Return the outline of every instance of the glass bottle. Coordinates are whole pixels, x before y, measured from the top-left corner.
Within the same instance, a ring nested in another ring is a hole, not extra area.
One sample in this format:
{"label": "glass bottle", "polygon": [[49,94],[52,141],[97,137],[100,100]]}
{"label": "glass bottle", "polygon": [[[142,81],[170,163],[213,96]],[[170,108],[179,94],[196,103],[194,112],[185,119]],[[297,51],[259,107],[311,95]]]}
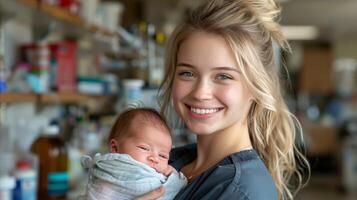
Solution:
{"label": "glass bottle", "polygon": [[39,159],[38,200],[55,200],[66,199],[66,194],[68,190],[68,156],[66,147],[64,143],[59,136],[59,127],[55,125],[50,125],[44,129],[40,137],[32,144],[31,149],[32,152],[38,155]]}

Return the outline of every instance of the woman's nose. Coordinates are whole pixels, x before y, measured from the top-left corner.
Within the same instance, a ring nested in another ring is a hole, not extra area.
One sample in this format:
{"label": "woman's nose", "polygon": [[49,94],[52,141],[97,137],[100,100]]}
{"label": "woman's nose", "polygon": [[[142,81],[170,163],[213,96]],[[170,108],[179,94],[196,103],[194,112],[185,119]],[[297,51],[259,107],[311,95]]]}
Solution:
{"label": "woman's nose", "polygon": [[212,87],[209,82],[210,81],[204,80],[197,80],[196,84],[195,84],[191,94],[193,95],[193,97],[199,100],[207,100],[211,98],[212,98]]}

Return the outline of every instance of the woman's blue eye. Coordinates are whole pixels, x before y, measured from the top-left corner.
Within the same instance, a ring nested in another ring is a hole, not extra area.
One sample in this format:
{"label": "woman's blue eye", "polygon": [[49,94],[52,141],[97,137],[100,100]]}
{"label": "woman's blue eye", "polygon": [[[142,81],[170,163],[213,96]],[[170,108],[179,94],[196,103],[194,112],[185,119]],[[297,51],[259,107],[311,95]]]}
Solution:
{"label": "woman's blue eye", "polygon": [[225,74],[221,74],[217,76],[217,79],[220,80],[225,80],[230,79],[228,80],[234,79],[230,76]]}
{"label": "woman's blue eye", "polygon": [[182,71],[184,72],[179,72],[179,76],[192,77],[193,75],[193,73],[188,71]]}

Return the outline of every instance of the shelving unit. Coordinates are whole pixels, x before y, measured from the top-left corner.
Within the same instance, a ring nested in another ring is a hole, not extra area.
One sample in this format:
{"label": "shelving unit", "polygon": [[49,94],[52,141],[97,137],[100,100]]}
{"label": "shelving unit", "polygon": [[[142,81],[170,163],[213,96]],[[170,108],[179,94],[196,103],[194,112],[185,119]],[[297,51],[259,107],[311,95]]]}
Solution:
{"label": "shelving unit", "polygon": [[[48,21],[57,21],[66,24],[75,29],[85,33],[99,34],[106,37],[118,37],[118,35],[111,31],[103,27],[87,23],[85,20],[65,9],[35,0],[0,0],[0,15],[6,15],[7,18],[16,16],[17,15],[24,15],[28,18],[32,18],[29,20],[34,22],[39,15],[34,15],[39,13],[48,18]],[[7,93],[0,93],[0,103],[15,103],[28,102],[50,104],[50,103],[57,104],[65,104],[69,103],[78,104],[85,103],[89,101],[107,101],[116,97],[112,96],[101,96],[70,93],[53,93],[47,94],[25,93],[14,93],[11,92]]]}
{"label": "shelving unit", "polygon": [[0,102],[3,103],[8,103],[25,102],[36,102],[37,100],[37,95],[32,93],[0,93]]}
{"label": "shelving unit", "polygon": [[18,3],[22,3],[20,4],[26,5],[30,7],[36,8],[38,4],[38,1],[36,0],[14,0]]}
{"label": "shelving unit", "polygon": [[104,27],[102,27],[88,23],[83,19],[79,16],[73,14],[69,11],[65,9],[35,0],[0,0],[0,12],[8,12],[12,13],[19,14],[18,6],[24,7],[28,9],[34,9],[39,12],[53,18],[58,21],[64,22],[76,28],[82,29],[84,31],[92,33],[99,34],[109,37],[113,37],[118,36],[114,32],[109,30]]}
{"label": "shelving unit", "polygon": [[66,93],[55,93],[45,94],[25,93],[0,93],[0,102],[3,103],[11,103],[28,102],[49,103],[59,103],[63,104],[68,103],[72,103],[79,104],[84,103],[88,101],[101,101],[109,99],[113,99],[116,97],[114,96],[104,96],[88,95],[84,94]]}
{"label": "shelving unit", "polygon": [[[74,26],[79,27],[85,30],[89,31],[93,33],[99,33],[106,36],[113,37],[115,36],[115,33],[105,28],[99,26],[93,25],[87,23],[82,19],[78,16],[74,15],[68,11],[64,9],[51,5],[44,3],[39,3],[39,10],[46,14],[47,14],[59,20],[69,23]],[[26,0],[22,0],[20,1],[24,1]]]}
{"label": "shelving unit", "polygon": [[107,99],[114,98],[113,96],[101,96],[91,95],[81,94],[57,93],[53,93],[55,94],[50,94],[40,95],[40,102],[43,103],[78,103],[78,104],[87,102],[88,101],[98,101]]}

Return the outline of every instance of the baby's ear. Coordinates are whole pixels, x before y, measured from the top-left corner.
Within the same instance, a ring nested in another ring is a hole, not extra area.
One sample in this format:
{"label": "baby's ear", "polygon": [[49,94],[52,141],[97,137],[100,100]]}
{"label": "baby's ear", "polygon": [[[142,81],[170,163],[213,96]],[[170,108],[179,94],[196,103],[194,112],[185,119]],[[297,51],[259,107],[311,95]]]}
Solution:
{"label": "baby's ear", "polygon": [[110,152],[113,153],[118,153],[118,144],[117,140],[113,139],[111,139],[109,144]]}

